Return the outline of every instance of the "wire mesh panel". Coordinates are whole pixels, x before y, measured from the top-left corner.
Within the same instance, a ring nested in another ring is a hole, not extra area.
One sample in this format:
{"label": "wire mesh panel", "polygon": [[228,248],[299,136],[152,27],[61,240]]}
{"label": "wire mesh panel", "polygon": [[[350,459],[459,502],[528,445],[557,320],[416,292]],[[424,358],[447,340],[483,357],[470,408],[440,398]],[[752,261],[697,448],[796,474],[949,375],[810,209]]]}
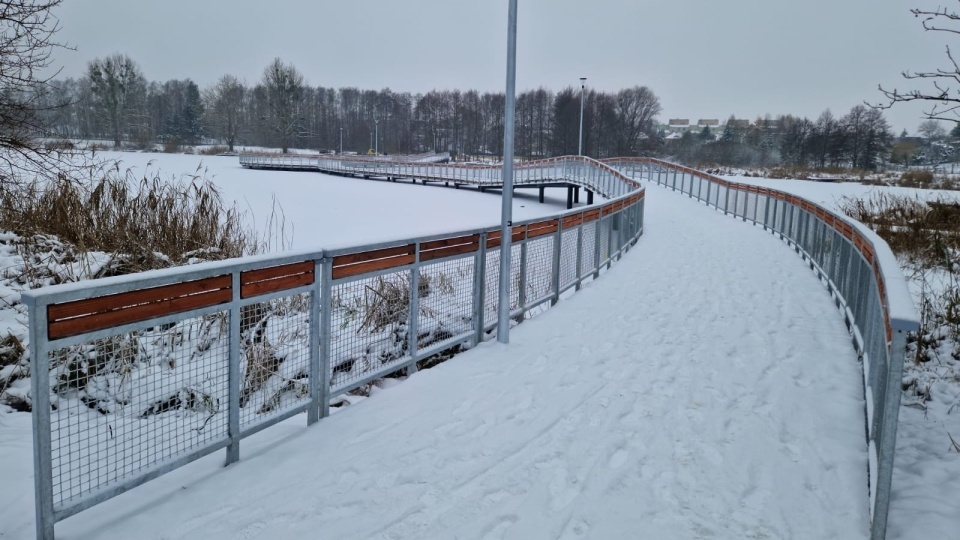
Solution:
{"label": "wire mesh panel", "polygon": [[309,401],[310,375],[310,332],[309,323],[310,295],[306,292],[263,302],[246,305],[241,308],[241,353],[240,421],[242,427],[248,427],[303,404]]}
{"label": "wire mesh panel", "polygon": [[525,283],[526,288],[525,297],[527,304],[540,300],[553,293],[553,264],[556,234],[550,234],[533,239],[527,240],[526,276]]}
{"label": "wire mesh panel", "polygon": [[596,242],[596,232],[598,225],[598,221],[594,220],[583,225],[582,228],[581,277],[594,272],[597,268],[596,264],[598,244]]}
{"label": "wire mesh panel", "polygon": [[[499,305],[500,248],[488,249],[486,254],[485,283],[484,320],[486,326],[495,326],[497,321]],[[520,308],[519,298],[520,266],[520,244],[511,243],[511,264],[510,295],[510,312]]]}
{"label": "wire mesh panel", "polygon": [[228,313],[219,313],[134,332],[116,335],[54,350],[49,355],[54,393],[59,396],[50,419],[54,509],[69,508],[100,489],[140,475],[144,470],[227,438],[228,415]]}
{"label": "wire mesh panel", "polygon": [[446,260],[421,266],[419,278],[419,297],[417,349],[423,349],[459,337],[467,335],[473,332],[474,300],[477,296],[474,289],[476,258],[472,253],[470,256]]}
{"label": "wire mesh panel", "polygon": [[331,297],[332,310],[331,317],[332,323],[330,349],[330,384],[333,392],[338,392],[360,383],[372,376],[389,372],[391,366],[402,362],[410,357],[408,346],[412,272],[407,269],[346,282],[334,282]]}
{"label": "wire mesh panel", "polygon": [[577,227],[572,229],[565,229],[562,233],[560,258],[559,283],[561,289],[574,283],[577,278],[577,261],[578,239],[581,227]]}
{"label": "wire mesh panel", "polygon": [[606,216],[598,221],[598,226],[600,230],[599,239],[599,258],[601,266],[606,263],[609,259],[611,251],[610,241],[611,221],[611,216]]}

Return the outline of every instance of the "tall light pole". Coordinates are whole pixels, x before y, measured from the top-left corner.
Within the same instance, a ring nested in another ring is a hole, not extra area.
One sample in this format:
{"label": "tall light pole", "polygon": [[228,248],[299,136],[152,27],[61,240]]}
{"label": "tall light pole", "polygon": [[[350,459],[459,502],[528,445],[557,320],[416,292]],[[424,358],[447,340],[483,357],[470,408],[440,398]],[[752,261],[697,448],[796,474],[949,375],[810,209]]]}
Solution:
{"label": "tall light pole", "polygon": [[517,9],[517,0],[509,0],[508,17],[508,43],[505,103],[503,180],[502,197],[502,214],[500,248],[500,264],[497,337],[500,343],[509,344],[510,308],[511,256],[513,177],[515,110]]}
{"label": "tall light pole", "polygon": [[580,115],[579,140],[578,155],[583,155],[583,128],[584,106],[584,97],[585,85],[586,77],[580,77],[581,85],[581,92]]}
{"label": "tall light pole", "polygon": [[379,155],[379,137],[378,132],[379,120],[375,118],[375,143],[374,148],[375,154]]}
{"label": "tall light pole", "polygon": [[340,154],[342,157],[343,153],[343,130],[342,125],[339,129],[340,133]]}

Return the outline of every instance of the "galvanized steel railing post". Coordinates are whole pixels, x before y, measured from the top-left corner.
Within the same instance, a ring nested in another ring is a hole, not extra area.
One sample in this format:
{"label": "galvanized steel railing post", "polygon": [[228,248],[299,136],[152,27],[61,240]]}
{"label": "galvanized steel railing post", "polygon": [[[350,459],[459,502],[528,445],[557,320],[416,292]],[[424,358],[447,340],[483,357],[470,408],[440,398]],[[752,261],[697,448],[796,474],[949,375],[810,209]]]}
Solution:
{"label": "galvanized steel railing post", "polygon": [[332,316],[333,294],[332,275],[333,259],[326,255],[322,260],[320,277],[321,287],[320,310],[319,364],[321,372],[319,380],[320,386],[319,398],[320,402],[319,414],[321,418],[329,416],[330,390],[330,379],[332,372],[331,343],[332,339]]}
{"label": "galvanized steel railing post", "polygon": [[520,258],[518,282],[518,302],[521,312],[518,317],[518,322],[523,321],[525,317],[526,299],[526,287],[527,281],[526,277],[528,249],[527,250],[528,243],[526,240],[524,234],[524,239],[521,240],[520,249]]}
{"label": "galvanized steel railing post", "polygon": [[232,274],[232,299],[229,310],[228,400],[228,434],[229,442],[226,453],[226,466],[238,461],[240,457],[240,402],[241,384],[240,361],[241,327],[241,317],[240,296],[241,290],[240,273],[235,270]]}
{"label": "galvanized steel railing post", "polygon": [[323,264],[321,260],[315,260],[314,265],[314,283],[310,293],[309,336],[309,398],[312,404],[307,413],[307,424],[312,425],[320,419],[320,401],[323,395],[320,388],[321,370],[320,346],[321,338],[321,323],[320,319]]}
{"label": "galvanized steel railing post", "polygon": [[563,240],[563,222],[562,218],[558,218],[557,231],[555,235],[552,268],[552,280],[551,284],[553,293],[553,298],[550,305],[556,305],[559,299],[560,283],[560,265]]}
{"label": "galvanized steel railing post", "polygon": [[47,321],[47,310],[42,306],[38,309],[33,300],[28,299],[28,306],[31,370],[31,385],[34,471],[36,535],[38,540],[54,540],[55,523],[56,519],[53,504],[51,413],[49,379],[49,351],[42,344],[46,343]]}
{"label": "galvanized steel railing post", "polygon": [[583,275],[582,269],[583,249],[583,234],[584,224],[582,220],[577,230],[577,241],[576,264],[576,281],[575,290],[580,292]]}
{"label": "galvanized steel railing post", "polygon": [[486,261],[487,239],[487,232],[481,232],[479,238],[480,245],[475,259],[473,311],[475,334],[473,340],[473,345],[475,346],[482,342],[485,325],[484,319],[485,313],[486,289]]}
{"label": "galvanized steel railing post", "polygon": [[419,300],[420,294],[419,290],[420,276],[420,242],[416,242],[415,247],[415,260],[411,270],[409,312],[408,341],[408,348],[410,356],[412,360],[411,364],[407,369],[407,375],[417,372],[417,358],[419,343]]}

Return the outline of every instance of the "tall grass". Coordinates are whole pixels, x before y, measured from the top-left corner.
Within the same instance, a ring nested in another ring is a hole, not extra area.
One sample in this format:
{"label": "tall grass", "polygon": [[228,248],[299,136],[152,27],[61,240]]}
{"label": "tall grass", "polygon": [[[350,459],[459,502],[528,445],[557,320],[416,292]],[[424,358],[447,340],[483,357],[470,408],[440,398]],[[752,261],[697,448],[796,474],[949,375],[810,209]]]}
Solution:
{"label": "tall grass", "polygon": [[960,202],[942,197],[932,200],[923,200],[917,197],[897,196],[881,193],[865,199],[847,198],[841,203],[841,209],[848,215],[870,226],[887,242],[898,257],[917,294],[922,327],[913,340],[915,347],[914,363],[919,364],[943,358],[945,340],[952,340],[955,345],[947,354],[955,360],[960,360]]}
{"label": "tall grass", "polygon": [[252,233],[244,229],[238,208],[225,204],[217,187],[198,170],[196,174],[168,180],[154,172],[138,177],[129,170],[121,173],[118,164],[91,172],[88,180],[78,180],[62,175],[51,181],[38,180],[25,184],[0,186],[0,229],[11,231],[23,237],[54,235],[64,242],[74,245],[81,253],[96,251],[125,255],[130,264],[120,272],[136,271],[190,262],[193,258],[218,259],[244,255],[255,243]]}

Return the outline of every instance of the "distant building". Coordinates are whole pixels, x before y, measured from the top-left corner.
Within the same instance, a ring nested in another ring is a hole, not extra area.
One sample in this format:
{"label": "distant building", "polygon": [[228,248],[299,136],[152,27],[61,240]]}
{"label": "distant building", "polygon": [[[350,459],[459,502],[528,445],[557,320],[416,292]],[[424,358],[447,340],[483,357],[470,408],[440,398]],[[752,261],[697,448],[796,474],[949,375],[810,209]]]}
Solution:
{"label": "distant building", "polygon": [[745,119],[730,119],[727,123],[733,127],[745,128],[750,126],[751,122]]}
{"label": "distant building", "polygon": [[690,123],[690,119],[670,119],[668,125],[672,127],[687,127]]}
{"label": "distant building", "polygon": [[700,119],[698,122],[698,126],[704,127],[719,126],[720,124],[719,119]]}

